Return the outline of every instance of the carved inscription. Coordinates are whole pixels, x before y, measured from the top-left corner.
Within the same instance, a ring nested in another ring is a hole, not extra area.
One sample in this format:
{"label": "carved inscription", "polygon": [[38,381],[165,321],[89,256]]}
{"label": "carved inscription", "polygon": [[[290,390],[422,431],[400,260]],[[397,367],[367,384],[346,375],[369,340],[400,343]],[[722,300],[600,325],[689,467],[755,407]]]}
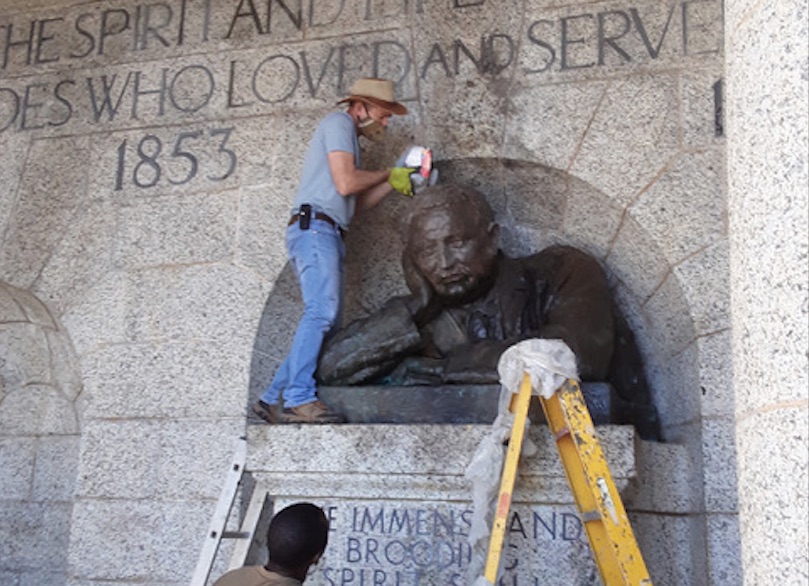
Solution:
{"label": "carved inscription", "polygon": [[[125,138],[117,148],[117,164],[115,178],[115,190],[119,191],[129,182],[139,188],[150,188],[162,183],[173,185],[182,185],[190,182],[198,176],[200,167],[198,149],[201,143],[214,143],[216,147],[213,159],[208,162],[209,167],[219,167],[219,172],[204,174],[206,180],[216,182],[223,181],[232,175],[237,165],[237,154],[227,145],[233,129],[229,128],[214,128],[207,132],[200,130],[180,132],[173,141],[173,145],[165,145],[159,136],[152,134],[146,134],[135,144],[130,145]],[[174,175],[166,170],[166,159],[174,165]],[[129,160],[134,152],[134,161]]]}
{"label": "carved inscription", "polygon": [[[105,125],[115,122],[161,123],[165,117],[238,113],[252,107],[251,113],[269,112],[294,100],[338,97],[358,74],[390,77],[406,89],[414,76],[426,81],[466,76],[493,77],[516,74],[529,83],[540,83],[548,76],[568,76],[604,67],[617,68],[719,52],[722,6],[719,0],[680,0],[657,6],[650,4],[543,16],[527,21],[522,37],[511,30],[475,30],[460,38],[424,40],[415,47],[391,34],[390,38],[335,42],[325,39],[301,47],[287,42],[287,36],[271,42],[280,29],[302,35],[305,30],[327,31],[360,14],[369,23],[408,17],[427,12],[431,2],[348,0],[317,2],[310,0],[229,1],[225,9],[229,17],[213,19],[212,1],[177,0],[91,9],[77,7],[63,16],[0,19],[0,71],[14,72],[14,78],[0,79],[0,132],[53,129],[76,123]],[[173,63],[167,59],[188,54],[189,49],[222,53],[217,43],[244,42],[254,38],[271,40],[261,55],[234,47],[217,62],[187,56],[187,63]],[[449,8],[459,11],[484,10],[490,0],[454,0]],[[146,56],[163,64],[146,67],[132,64]]]}
{"label": "carved inscription", "polygon": [[[472,552],[467,540],[472,520],[472,510],[466,506],[457,504],[371,502],[333,505],[324,507],[330,519],[331,529],[330,543],[323,560],[314,571],[313,582],[329,586],[402,586],[440,584],[450,586],[464,586]],[[573,507],[540,505],[533,506],[515,505],[510,515],[503,557],[505,571],[499,586],[537,586],[546,582],[549,571],[561,576],[566,570],[582,579],[575,583],[596,583],[596,572],[582,524]]]}

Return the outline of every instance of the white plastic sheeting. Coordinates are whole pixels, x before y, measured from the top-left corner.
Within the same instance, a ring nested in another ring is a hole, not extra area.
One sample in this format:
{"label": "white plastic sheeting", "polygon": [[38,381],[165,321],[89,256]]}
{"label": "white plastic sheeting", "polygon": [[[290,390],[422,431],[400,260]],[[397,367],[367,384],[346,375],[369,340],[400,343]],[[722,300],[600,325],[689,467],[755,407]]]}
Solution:
{"label": "white plastic sheeting", "polygon": [[[549,398],[568,378],[579,380],[575,355],[562,340],[530,339],[521,342],[509,348],[502,354],[498,364],[498,373],[502,387],[499,400],[498,413],[490,431],[479,444],[465,472],[465,477],[472,482],[473,515],[468,540],[472,550],[472,557],[467,573],[467,585],[472,586],[493,586],[483,575],[485,567],[495,502],[498,493],[505,452],[504,443],[510,436],[515,417],[509,410],[512,395],[518,393],[523,376],[527,372],[531,380],[532,394]],[[531,457],[536,451],[536,446],[526,438],[522,448],[522,457]]]}

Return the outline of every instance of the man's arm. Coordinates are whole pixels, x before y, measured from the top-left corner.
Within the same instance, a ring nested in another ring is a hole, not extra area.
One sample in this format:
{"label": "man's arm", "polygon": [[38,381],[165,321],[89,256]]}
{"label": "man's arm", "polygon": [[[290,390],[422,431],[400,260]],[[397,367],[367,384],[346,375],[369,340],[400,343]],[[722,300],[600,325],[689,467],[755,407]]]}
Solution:
{"label": "man's arm", "polygon": [[359,169],[355,166],[353,154],[343,151],[332,151],[327,154],[331,174],[337,191],[344,197],[354,194],[361,195],[370,191],[385,190],[378,199],[380,199],[389,192],[391,188],[387,181],[390,175],[390,170],[371,171]]}

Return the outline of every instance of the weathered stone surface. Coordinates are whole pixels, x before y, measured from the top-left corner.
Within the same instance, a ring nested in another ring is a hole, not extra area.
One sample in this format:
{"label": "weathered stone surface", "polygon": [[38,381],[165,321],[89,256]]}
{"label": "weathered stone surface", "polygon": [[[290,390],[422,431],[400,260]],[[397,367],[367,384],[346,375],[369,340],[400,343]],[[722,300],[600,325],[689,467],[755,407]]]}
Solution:
{"label": "weathered stone surface", "polygon": [[115,211],[108,201],[98,201],[88,205],[62,233],[62,238],[55,246],[32,287],[32,291],[57,315],[61,314],[67,306],[79,299],[110,269],[113,259],[114,239],[113,235],[116,228]]}
{"label": "weathered stone surface", "polygon": [[167,418],[230,417],[243,414],[245,397],[239,390],[247,388],[247,360],[238,354],[224,354],[218,342],[173,343],[108,346],[85,357],[83,367],[85,390],[82,394],[84,418]]}
{"label": "weathered stone surface", "polygon": [[[650,184],[678,150],[678,116],[676,98],[676,79],[669,75],[641,75],[610,84],[583,140],[580,151],[570,168],[572,173],[596,186],[623,206],[630,204],[646,186]],[[616,136],[625,136],[626,140],[616,142]]]}
{"label": "weathered stone surface", "polygon": [[124,271],[111,271],[86,291],[81,299],[74,302],[62,316],[61,320],[70,337],[78,356],[85,354],[99,346],[123,342],[125,338],[126,311],[131,287],[130,278]]}
{"label": "weathered stone surface", "polygon": [[597,258],[602,259],[606,256],[621,224],[623,214],[623,210],[605,195],[597,191],[591,186],[570,176],[569,181],[567,203],[562,231],[567,237],[570,243],[579,246]]}
{"label": "weathered stone surface", "polygon": [[637,297],[643,300],[648,299],[660,285],[670,270],[669,263],[665,261],[657,244],[649,233],[629,215],[624,215],[617,235],[612,243],[611,248],[606,260],[614,273]]}
{"label": "weathered stone surface", "polygon": [[536,161],[558,169],[566,169],[570,167],[608,86],[605,82],[593,82],[585,84],[534,85],[532,77],[514,85],[510,97],[513,111],[520,114],[508,119],[506,129],[505,154],[509,156]]}
{"label": "weathered stone surface", "polygon": [[177,197],[167,196],[158,201],[148,200],[122,207],[119,212],[119,222],[116,246],[116,266],[124,268],[133,269],[164,265],[220,262],[232,258],[237,220],[238,196],[237,192],[225,192],[211,195],[201,195]]}
{"label": "weathered stone surface", "polygon": [[[91,580],[126,581],[138,582],[151,575],[154,567],[162,555],[161,550],[164,545],[159,539],[155,539],[155,530],[162,526],[163,511],[152,502],[144,501],[83,499],[76,502],[72,518],[73,536],[70,543],[69,563],[73,580],[86,583]],[[83,554],[87,551],[95,552],[91,557]]]}
{"label": "weathered stone surface", "polygon": [[19,187],[19,192],[14,215],[4,235],[3,247],[0,251],[0,279],[27,287],[34,281],[46,260],[67,229],[80,213],[78,205],[85,197],[85,185],[83,171],[87,142],[83,137],[35,141],[29,151]]}
{"label": "weathered stone surface", "polygon": [[730,323],[730,307],[729,282],[721,276],[728,274],[729,260],[726,242],[720,242],[702,250],[697,254],[673,267],[673,271],[686,297],[694,322],[694,329],[698,335],[710,334],[727,328]]}
{"label": "weathered stone surface", "polygon": [[47,336],[43,329],[33,324],[25,322],[0,324],[0,334],[3,340],[3,345],[0,349],[3,361],[3,373],[8,385],[16,387],[34,383],[52,383],[52,375]]}
{"label": "weathered stone surface", "polygon": [[63,436],[47,436],[39,438],[32,487],[31,498],[36,501],[55,502],[72,502],[78,465],[79,447],[79,434]]}
{"label": "weathered stone surface", "polygon": [[659,287],[644,305],[644,309],[652,324],[654,335],[654,341],[663,356],[674,356],[680,353],[695,340],[696,336],[693,321],[686,298],[683,292],[683,287],[675,273],[669,273]]}
{"label": "weathered stone surface", "polygon": [[745,577],[752,575],[754,580],[767,580],[769,575],[777,579],[802,581],[807,578],[806,547],[809,530],[804,522],[809,514],[809,501],[806,497],[806,488],[809,481],[809,464],[804,453],[791,459],[777,456],[784,450],[806,446],[809,426],[809,412],[804,408],[796,406],[767,411],[748,416],[735,427],[740,448],[738,454],[739,461],[744,462],[739,471],[739,481],[758,488],[757,498],[750,498],[742,493],[739,500],[740,519],[754,519],[769,520],[758,525],[754,532],[741,526],[743,550],[746,556],[750,548],[768,552],[767,560],[760,560],[750,569],[745,568]]}
{"label": "weathered stone surface", "polygon": [[699,348],[700,372],[701,410],[703,417],[729,417],[733,415],[735,408],[733,396],[732,373],[725,367],[724,363],[732,345],[731,335],[727,330],[708,336],[700,337],[697,341]]}
{"label": "weathered stone surface", "polygon": [[155,340],[200,339],[217,341],[223,349],[228,348],[236,355],[247,356],[254,332],[259,315],[256,310],[266,298],[265,286],[252,274],[227,263],[195,266],[169,266],[143,270],[133,273],[127,315],[127,331],[129,339],[136,342]]}
{"label": "weathered stone surface", "polygon": [[740,536],[738,515],[727,515],[716,514],[707,516],[707,533],[708,555],[710,559],[709,567],[711,572],[710,579],[714,584],[736,584],[743,583],[743,572],[737,561],[740,554]]}
{"label": "weathered stone surface", "polygon": [[724,102],[726,90],[722,69],[714,64],[708,66],[684,70],[681,75],[683,144],[687,148],[702,148],[719,145],[725,143],[725,119]]}
{"label": "weathered stone surface", "polygon": [[704,489],[705,493],[705,510],[709,513],[737,513],[739,496],[737,473],[737,450],[735,442],[735,423],[731,418],[715,419],[709,419],[705,418],[702,425]]}
{"label": "weathered stone surface", "polygon": [[629,210],[636,221],[655,237],[665,256],[674,265],[698,251],[723,239],[726,229],[725,223],[726,213],[724,198],[718,195],[724,191],[724,172],[723,153],[716,148],[697,154],[689,154],[669,163],[664,173],[650,185]]}
{"label": "weathered stone surface", "polygon": [[[5,472],[0,478],[0,494],[4,501],[21,501],[30,498],[33,479],[33,472],[37,443],[35,438],[30,437],[1,437],[0,442],[0,468]],[[4,540],[9,536],[3,535]],[[7,432],[4,427],[4,436]]]}
{"label": "weathered stone surface", "polygon": [[53,386],[41,384],[30,384],[7,393],[0,408],[0,429],[9,435],[74,434],[78,432],[78,421],[74,403]]}

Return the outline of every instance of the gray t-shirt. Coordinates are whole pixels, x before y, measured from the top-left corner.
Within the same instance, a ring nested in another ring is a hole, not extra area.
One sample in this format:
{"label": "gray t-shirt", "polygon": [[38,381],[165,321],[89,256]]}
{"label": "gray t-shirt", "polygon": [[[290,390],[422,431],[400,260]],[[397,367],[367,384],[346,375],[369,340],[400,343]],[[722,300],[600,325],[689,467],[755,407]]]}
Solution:
{"label": "gray t-shirt", "polygon": [[328,153],[335,151],[343,151],[353,154],[356,168],[360,168],[360,147],[353,120],[346,112],[338,111],[329,114],[321,120],[312,138],[304,159],[299,187],[295,197],[293,213],[296,213],[302,204],[311,204],[314,211],[319,211],[326,214],[336,221],[343,229],[347,228],[354,214],[355,208],[355,195],[345,197],[339,194],[332,178],[328,162]]}

